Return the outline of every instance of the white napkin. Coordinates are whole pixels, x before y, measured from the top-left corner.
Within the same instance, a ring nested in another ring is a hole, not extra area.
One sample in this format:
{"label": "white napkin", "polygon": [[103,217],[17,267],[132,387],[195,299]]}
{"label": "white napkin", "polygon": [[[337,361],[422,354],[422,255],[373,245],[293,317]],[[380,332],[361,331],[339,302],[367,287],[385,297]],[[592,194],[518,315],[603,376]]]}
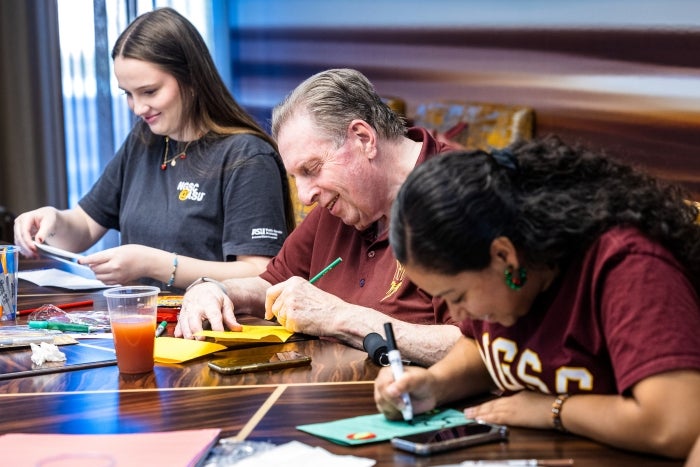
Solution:
{"label": "white napkin", "polygon": [[333,454],[323,448],[310,446],[297,441],[292,441],[274,448],[238,461],[235,465],[237,467],[278,467],[283,464],[286,467],[307,467],[311,465],[341,467],[370,467],[376,465],[376,460],[348,455],[339,455]]}
{"label": "white napkin", "polygon": [[30,343],[32,351],[31,359],[34,364],[40,366],[45,362],[51,362],[66,361],[66,355],[58,349],[58,347],[54,344],[45,342],[41,342],[40,345],[34,343]]}

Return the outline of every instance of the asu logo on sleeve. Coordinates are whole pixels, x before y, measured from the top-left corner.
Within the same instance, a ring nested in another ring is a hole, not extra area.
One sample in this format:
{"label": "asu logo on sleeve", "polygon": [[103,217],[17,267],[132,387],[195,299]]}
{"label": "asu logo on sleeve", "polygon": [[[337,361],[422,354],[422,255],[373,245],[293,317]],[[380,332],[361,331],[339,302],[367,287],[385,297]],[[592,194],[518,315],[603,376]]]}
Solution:
{"label": "asu logo on sleeve", "polygon": [[251,239],[269,239],[276,240],[282,236],[284,232],[278,229],[261,227],[259,228],[253,228],[251,231]]}
{"label": "asu logo on sleeve", "polygon": [[179,181],[177,188],[178,193],[179,191],[178,198],[181,201],[185,201],[190,200],[200,202],[202,201],[206,193],[199,191],[199,184],[191,182]]}

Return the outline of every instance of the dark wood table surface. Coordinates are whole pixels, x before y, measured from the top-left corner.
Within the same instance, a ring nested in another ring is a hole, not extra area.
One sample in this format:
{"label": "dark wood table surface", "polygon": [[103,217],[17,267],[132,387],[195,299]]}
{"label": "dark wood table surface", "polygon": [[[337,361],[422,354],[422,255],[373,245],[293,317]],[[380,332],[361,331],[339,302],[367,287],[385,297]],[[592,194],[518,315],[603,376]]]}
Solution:
{"label": "dark wood table surface", "polygon": [[[294,440],[324,448],[336,454],[348,454],[375,459],[378,466],[435,466],[470,459],[536,459],[573,458],[576,466],[681,466],[683,462],[626,452],[579,437],[547,430],[511,428],[508,442],[471,447],[429,457],[416,456],[393,449],[388,442],[352,447],[343,447],[297,430],[296,425],[337,420],[342,418],[376,413],[373,397],[373,380],[379,370],[364,352],[329,340],[311,339],[284,344],[284,348],[295,349],[312,357],[312,366],[240,375],[224,376],[208,369],[209,356],[180,364],[156,364],[154,372],[146,375],[120,375],[114,365],[103,367],[0,380],[0,433],[125,433],[210,428],[222,428],[222,437],[272,442],[278,444]],[[20,281],[19,309],[33,308],[48,303],[61,303],[91,299],[94,305],[85,309],[106,309],[101,292],[79,293],[43,287]],[[29,350],[2,350],[0,359],[25,357]],[[256,322],[255,318],[241,317],[241,321]],[[467,403],[452,405],[461,410]],[[34,264],[26,261],[23,269]],[[172,334],[172,324],[167,331]]]}

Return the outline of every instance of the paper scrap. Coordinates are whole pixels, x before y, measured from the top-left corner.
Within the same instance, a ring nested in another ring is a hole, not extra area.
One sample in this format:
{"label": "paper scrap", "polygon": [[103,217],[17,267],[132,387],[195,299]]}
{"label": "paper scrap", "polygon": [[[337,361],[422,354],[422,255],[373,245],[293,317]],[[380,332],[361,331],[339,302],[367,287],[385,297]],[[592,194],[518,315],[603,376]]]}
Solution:
{"label": "paper scrap", "polygon": [[226,349],[225,345],[209,342],[169,337],[159,337],[155,339],[154,360],[160,363],[180,363],[200,357],[209,354]]}
{"label": "paper scrap", "polygon": [[5,326],[0,326],[0,349],[9,348],[14,348],[29,347],[31,343],[38,344],[45,342],[57,345],[75,344],[79,342],[69,335],[64,334],[60,331],[44,329],[34,329],[30,328],[26,325],[7,325]]}
{"label": "paper scrap", "polygon": [[269,450],[254,455],[238,461],[235,465],[237,467],[278,467],[283,464],[286,467],[306,467],[310,465],[342,467],[370,467],[376,464],[376,460],[350,455],[336,455],[322,448],[310,446],[297,441],[292,441]]}
{"label": "paper scrap", "polygon": [[53,362],[66,361],[66,357],[65,353],[61,352],[56,345],[45,342],[41,342],[40,344],[30,343],[32,351],[31,360],[35,365],[40,366],[45,362]]}
{"label": "paper scrap", "polygon": [[268,326],[243,325],[241,331],[201,331],[195,334],[195,336],[203,336],[214,340],[215,342],[223,344],[250,343],[282,343],[287,341],[294,333],[285,329],[284,327],[278,325]]}

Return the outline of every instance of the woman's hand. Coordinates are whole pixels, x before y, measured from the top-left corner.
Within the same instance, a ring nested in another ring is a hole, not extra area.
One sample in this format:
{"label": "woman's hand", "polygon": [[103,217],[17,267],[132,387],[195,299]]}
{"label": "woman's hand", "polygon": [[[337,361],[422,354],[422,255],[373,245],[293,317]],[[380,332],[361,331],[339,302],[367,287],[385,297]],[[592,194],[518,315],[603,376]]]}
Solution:
{"label": "woman's hand", "polygon": [[21,214],[14,220],[14,242],[20,249],[21,255],[32,258],[37,256],[37,250],[33,240],[43,244],[47,239],[54,236],[59,213],[58,210],[52,207],[43,207],[38,209]]}
{"label": "woman's hand", "polygon": [[[560,418],[564,428],[570,432],[620,448],[677,458],[685,457],[700,434],[700,418],[688,415],[700,413],[700,372],[693,370],[678,370],[657,374],[643,379],[634,385],[629,396],[614,394],[594,394],[578,393],[571,396],[561,407]],[[500,398],[466,409],[465,416],[492,423],[535,428],[553,428],[551,406],[556,396],[524,390],[514,395]]]}
{"label": "woman's hand", "polygon": [[97,240],[103,236],[107,229],[98,224],[91,218],[79,206],[73,209],[63,210],[58,210],[52,207],[44,207],[31,211],[22,214],[15,219],[14,228],[15,244],[19,246],[22,255],[31,258],[37,256],[37,249],[33,241],[61,248],[71,252],[81,252],[93,245]]}
{"label": "woman's hand", "polygon": [[551,406],[557,396],[524,390],[511,396],[505,396],[465,409],[464,413],[467,418],[471,418],[490,423],[544,429],[553,428]]}
{"label": "woman's hand", "polygon": [[382,368],[375,380],[374,389],[374,397],[377,408],[389,419],[396,420],[402,419],[401,410],[403,406],[402,394],[408,392],[411,399],[414,414],[422,413],[433,409],[436,405],[435,392],[433,388],[435,381],[429,370],[420,367],[406,366],[404,370],[404,374],[396,381],[389,366]]}
{"label": "woman's hand", "polygon": [[145,277],[159,279],[158,275],[154,274],[153,267],[158,263],[157,259],[159,255],[166,254],[163,251],[141,245],[128,244],[108,249],[86,256],[79,260],[79,263],[88,266],[95,274],[97,279],[108,285],[123,284]]}

